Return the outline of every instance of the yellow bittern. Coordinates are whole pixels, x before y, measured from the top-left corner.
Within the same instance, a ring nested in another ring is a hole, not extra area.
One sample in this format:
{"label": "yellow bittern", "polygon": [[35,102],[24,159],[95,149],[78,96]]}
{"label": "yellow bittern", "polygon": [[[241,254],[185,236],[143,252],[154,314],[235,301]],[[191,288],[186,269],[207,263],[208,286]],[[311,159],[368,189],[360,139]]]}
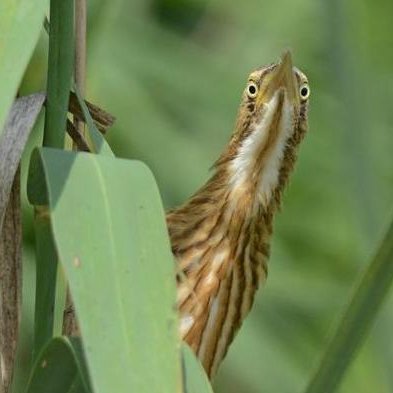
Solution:
{"label": "yellow bittern", "polygon": [[250,74],[242,99],[234,132],[226,148],[214,165],[214,173],[204,186],[183,205],[167,213],[167,221],[173,253],[178,263],[178,290],[177,299],[180,316],[180,332],[182,339],[188,343],[200,360],[210,378],[214,376],[234,336],[251,308],[257,288],[267,277],[267,263],[269,256],[274,214],[280,206],[281,196],[297,157],[297,148],[307,129],[307,109],[310,90],[306,76],[293,66],[290,53],[286,51],[279,62],[256,70]]}

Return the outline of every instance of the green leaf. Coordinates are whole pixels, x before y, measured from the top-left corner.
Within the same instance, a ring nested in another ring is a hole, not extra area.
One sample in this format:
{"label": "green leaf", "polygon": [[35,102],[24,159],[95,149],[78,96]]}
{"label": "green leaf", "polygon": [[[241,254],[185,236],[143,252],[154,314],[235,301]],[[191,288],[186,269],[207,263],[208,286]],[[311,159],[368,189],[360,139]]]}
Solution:
{"label": "green leaf", "polygon": [[[29,177],[28,192],[30,201],[35,204],[49,204],[52,229],[59,256],[68,278],[82,335],[88,367],[94,392],[153,392],[172,393],[181,391],[180,363],[176,304],[175,271],[163,211],[157,187],[149,169],[139,162],[111,158],[106,156],[62,151],[45,148],[34,150],[31,166],[34,176]],[[41,166],[41,178],[38,170]]]}
{"label": "green leaf", "polygon": [[74,49],[74,2],[71,0],[50,0],[50,24],[49,43],[48,66],[47,99],[45,117],[44,140],[43,145],[52,147],[63,148],[69,99],[69,93],[71,85],[71,79],[73,71]]}
{"label": "green leaf", "polygon": [[81,347],[80,341],[75,339],[71,340],[65,337],[56,337],[51,340],[43,349],[37,359],[33,368],[26,391],[26,393],[89,393],[90,391],[84,364],[83,353]]}
{"label": "green leaf", "polygon": [[97,128],[94,122],[87,106],[85,102],[82,98],[78,90],[75,85],[75,92],[82,110],[85,119],[88,127],[89,133],[88,135],[93,143],[89,143],[89,145],[93,144],[96,153],[110,156],[114,156],[114,154],[108,143],[106,141],[104,137]]}
{"label": "green leaf", "polygon": [[40,31],[42,27],[42,21],[48,4],[48,0],[37,0],[35,1],[25,0],[19,1],[0,1],[0,24],[1,28],[0,43],[0,84],[1,88],[0,101],[0,135],[1,135],[8,111],[15,97],[18,87],[38,39]]}
{"label": "green leaf", "polygon": [[202,366],[190,348],[185,344],[182,345],[183,369],[183,375],[184,393],[213,393],[213,391],[207,376]]}
{"label": "green leaf", "polygon": [[36,258],[36,288],[35,303],[34,326],[34,347],[33,354],[35,358],[38,355],[45,344],[55,335],[54,326],[55,325],[56,287],[58,273],[57,254],[53,241],[50,223],[47,208],[42,206],[36,209],[34,222],[35,230]]}
{"label": "green leaf", "polygon": [[354,359],[358,350],[362,344],[384,301],[393,282],[393,220],[375,256],[361,277],[355,289],[348,306],[342,317],[321,361],[306,390],[307,393],[327,393],[334,392],[339,385],[349,366]]}

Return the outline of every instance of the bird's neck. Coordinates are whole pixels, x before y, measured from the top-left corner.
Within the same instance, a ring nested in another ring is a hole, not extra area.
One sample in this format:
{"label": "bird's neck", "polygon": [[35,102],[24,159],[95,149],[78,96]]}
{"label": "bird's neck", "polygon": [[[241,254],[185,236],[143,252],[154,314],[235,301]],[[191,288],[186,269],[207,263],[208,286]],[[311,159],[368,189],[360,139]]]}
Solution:
{"label": "bird's neck", "polygon": [[[253,197],[253,205],[254,211],[258,211],[261,204],[264,211],[275,209],[281,197],[281,192],[285,185],[286,181],[283,176],[283,170],[288,166],[287,162],[291,160],[294,150],[291,141],[295,133],[295,120],[296,116],[295,109],[289,102],[285,94],[280,90],[260,111],[259,115],[246,122],[240,114],[235,134],[240,139],[232,138],[228,148],[223,153],[218,163],[217,170],[225,169],[229,177],[228,184],[232,188],[234,196],[239,195],[242,199],[246,193]],[[222,162],[225,168],[220,168]]]}
{"label": "bird's neck", "polygon": [[[297,127],[293,133],[287,133],[295,123],[284,113],[279,113],[280,102],[273,101],[274,107],[268,108],[264,118],[267,122],[251,125],[245,111],[240,113],[237,128],[229,144],[215,165],[213,175],[200,190],[183,205],[167,214],[168,227],[173,253],[178,263],[178,286],[177,299],[180,315],[180,335],[191,347],[198,356],[210,378],[214,375],[218,366],[241,323],[251,308],[259,283],[267,277],[267,263],[270,251],[269,245],[274,214],[280,205],[281,195],[296,158],[296,148],[304,132]],[[272,128],[283,132],[271,133]]]}
{"label": "bird's neck", "polygon": [[167,216],[170,235],[175,255],[178,243],[184,246],[186,238],[194,239],[208,232],[210,226],[214,225],[214,219],[227,229],[221,232],[226,236],[252,221],[260,221],[271,231],[273,216],[280,206],[282,194],[296,160],[296,149],[303,135],[296,129],[294,133],[290,113],[279,114],[275,111],[276,116],[280,119],[282,131],[274,134],[269,132],[268,125],[277,127],[277,119],[267,117],[270,123],[267,125],[263,122],[252,126],[242,118],[238,123],[245,126],[244,130],[237,129],[228,145],[214,166],[214,173],[204,186],[182,206],[171,212]]}
{"label": "bird's neck", "polygon": [[269,191],[270,196],[268,201],[262,199],[258,181],[248,181],[241,184],[234,185],[233,178],[233,163],[229,161],[215,166],[215,172],[202,188],[182,206],[168,213],[167,217],[169,232],[171,238],[172,248],[175,255],[184,255],[188,250],[188,246],[202,245],[208,238],[210,243],[219,242],[221,237],[227,237],[230,247],[237,245],[244,231],[253,232],[257,225],[259,230],[270,236],[272,229],[273,216],[280,202],[283,182],[278,182],[275,188]]}
{"label": "bird's neck", "polygon": [[186,204],[167,215],[168,226],[173,252],[178,262],[178,287],[177,300],[180,313],[180,335],[191,347],[198,356],[210,378],[214,375],[218,366],[241,323],[251,308],[256,290],[267,275],[267,262],[269,255],[269,241],[272,230],[273,209],[264,207],[258,202],[256,211],[253,204],[256,197],[255,190],[245,188],[234,190],[229,181],[228,169],[221,165],[207,183]]}

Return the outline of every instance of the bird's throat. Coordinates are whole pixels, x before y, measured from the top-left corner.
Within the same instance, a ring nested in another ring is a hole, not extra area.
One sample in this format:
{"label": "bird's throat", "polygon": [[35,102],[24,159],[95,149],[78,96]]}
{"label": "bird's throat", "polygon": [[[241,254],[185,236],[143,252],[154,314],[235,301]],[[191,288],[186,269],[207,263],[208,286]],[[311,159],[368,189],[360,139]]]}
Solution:
{"label": "bird's throat", "polygon": [[255,212],[261,203],[266,210],[277,187],[283,187],[280,183],[280,172],[288,143],[288,141],[294,133],[295,121],[295,115],[293,106],[291,105],[283,91],[279,90],[267,104],[262,108],[256,122],[250,125],[251,131],[246,134],[247,136],[239,143],[235,156],[230,165],[230,178],[229,182],[233,190],[233,194],[243,198],[245,193],[250,193],[254,199],[253,205]]}

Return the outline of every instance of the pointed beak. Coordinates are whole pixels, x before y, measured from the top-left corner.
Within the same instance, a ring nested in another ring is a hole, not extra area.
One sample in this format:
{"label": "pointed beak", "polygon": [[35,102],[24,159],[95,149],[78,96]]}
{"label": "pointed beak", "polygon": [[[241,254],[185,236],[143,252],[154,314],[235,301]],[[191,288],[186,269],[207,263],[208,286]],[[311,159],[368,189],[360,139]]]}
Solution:
{"label": "pointed beak", "polygon": [[300,101],[297,87],[297,83],[295,75],[293,68],[291,52],[287,51],[283,53],[280,61],[271,73],[270,77],[265,86],[260,92],[257,102],[259,105],[263,103],[269,102],[275,93],[281,88],[286,92],[289,102],[296,106],[296,107],[300,105]]}

